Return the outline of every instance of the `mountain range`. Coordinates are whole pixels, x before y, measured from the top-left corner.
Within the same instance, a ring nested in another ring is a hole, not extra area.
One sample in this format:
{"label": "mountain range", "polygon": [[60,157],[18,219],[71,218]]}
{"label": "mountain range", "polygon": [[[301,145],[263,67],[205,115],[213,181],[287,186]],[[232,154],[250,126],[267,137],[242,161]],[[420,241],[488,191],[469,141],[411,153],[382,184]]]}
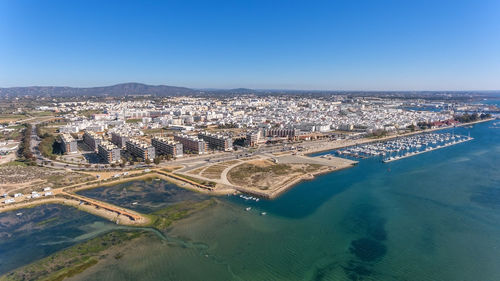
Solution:
{"label": "mountain range", "polygon": [[80,96],[108,96],[115,97],[137,95],[172,96],[197,95],[241,95],[250,94],[263,95],[296,94],[324,95],[341,94],[368,96],[383,96],[409,98],[427,97],[433,99],[446,99],[458,96],[464,98],[471,96],[480,97],[485,97],[500,96],[500,91],[342,91],[314,90],[258,89],[239,88],[233,89],[197,89],[182,87],[163,85],[150,85],[139,83],[123,83],[110,86],[92,87],[39,86],[0,88],[0,97],[33,96],[48,96],[57,97]]}
{"label": "mountain range", "polygon": [[176,96],[198,94],[203,91],[182,87],[162,85],[149,85],[138,83],[123,83],[110,86],[94,87],[81,88],[75,87],[49,86],[12,87],[6,88],[0,88],[0,96],[21,96],[25,95],[38,96],[115,96],[140,95]]}

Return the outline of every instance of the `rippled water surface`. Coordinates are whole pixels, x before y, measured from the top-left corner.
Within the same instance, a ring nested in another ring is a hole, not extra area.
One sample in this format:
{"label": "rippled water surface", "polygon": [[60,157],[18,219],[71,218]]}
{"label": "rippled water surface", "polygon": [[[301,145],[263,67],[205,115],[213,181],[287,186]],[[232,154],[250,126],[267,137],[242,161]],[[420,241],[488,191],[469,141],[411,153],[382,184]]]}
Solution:
{"label": "rippled water surface", "polygon": [[191,201],[198,201],[209,198],[207,195],[182,189],[171,183],[163,180],[156,180],[151,179],[144,181],[132,181],[112,186],[106,186],[98,188],[81,191],[79,194],[89,197],[109,202],[116,205],[128,208],[141,212],[148,213],[168,206],[177,203],[188,200]]}
{"label": "rippled water surface", "polygon": [[[500,280],[500,156],[500,129],[494,129],[488,124],[479,124],[470,129],[456,128],[454,133],[469,134],[476,140],[383,165],[379,159],[363,160],[354,168],[320,176],[315,180],[302,183],[276,200],[252,202],[236,197],[224,197],[218,206],[195,215],[176,225],[168,234],[171,239],[167,242],[156,240],[143,240],[120,260],[99,264],[73,279],[78,280]],[[109,191],[105,189],[90,191],[86,195],[101,198],[105,197],[114,203],[139,204],[126,206],[150,210],[182,199],[186,191],[171,187],[182,194],[167,195],[160,200],[146,196],[138,198],[135,192],[127,190],[127,195],[120,195],[126,187],[122,186]],[[131,188],[167,190],[166,183],[153,181]],[[250,211],[244,211],[247,206],[253,207]]]}

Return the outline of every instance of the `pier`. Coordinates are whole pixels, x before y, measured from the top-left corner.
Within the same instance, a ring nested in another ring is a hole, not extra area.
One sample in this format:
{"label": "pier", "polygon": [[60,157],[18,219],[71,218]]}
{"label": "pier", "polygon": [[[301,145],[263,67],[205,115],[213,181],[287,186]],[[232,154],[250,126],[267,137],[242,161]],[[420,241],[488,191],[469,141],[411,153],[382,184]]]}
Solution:
{"label": "pier", "polygon": [[382,161],[383,163],[387,163],[407,158],[421,154],[432,151],[451,146],[473,140],[473,138],[469,137],[466,139],[461,140],[435,147],[431,147],[427,148],[423,151],[409,152],[401,156],[399,156],[391,157]]}

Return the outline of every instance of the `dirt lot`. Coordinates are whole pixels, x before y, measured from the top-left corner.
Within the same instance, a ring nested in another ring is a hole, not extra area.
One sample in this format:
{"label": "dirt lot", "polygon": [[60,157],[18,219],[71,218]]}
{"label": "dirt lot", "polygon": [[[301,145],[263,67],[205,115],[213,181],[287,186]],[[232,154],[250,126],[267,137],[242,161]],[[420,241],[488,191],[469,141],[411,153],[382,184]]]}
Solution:
{"label": "dirt lot", "polygon": [[218,164],[219,165],[214,165],[207,168],[201,173],[202,176],[211,179],[220,179],[222,171],[225,169],[226,169],[227,166],[222,165]]}
{"label": "dirt lot", "polygon": [[246,188],[264,190],[272,190],[279,187],[284,183],[290,180],[316,171],[326,167],[312,164],[276,164],[268,160],[254,160],[235,167],[229,171],[228,176],[229,181],[237,186],[241,186]]}
{"label": "dirt lot", "polygon": [[58,187],[90,180],[95,179],[95,177],[93,176],[80,173],[61,170],[50,169],[36,166],[10,165],[6,165],[4,166],[0,166],[0,193],[11,192],[15,191],[25,193],[34,190],[49,186],[54,187]]}

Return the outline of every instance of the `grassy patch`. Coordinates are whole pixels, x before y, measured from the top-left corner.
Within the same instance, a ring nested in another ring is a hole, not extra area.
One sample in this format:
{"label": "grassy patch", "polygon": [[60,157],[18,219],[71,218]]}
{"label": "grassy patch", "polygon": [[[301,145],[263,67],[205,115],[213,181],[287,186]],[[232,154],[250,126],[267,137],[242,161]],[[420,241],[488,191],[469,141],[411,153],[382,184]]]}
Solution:
{"label": "grassy patch", "polygon": [[227,166],[221,165],[213,165],[204,170],[201,174],[203,176],[207,178],[214,179],[220,179],[221,174]]}
{"label": "grassy patch", "polygon": [[53,116],[54,114],[53,112],[49,111],[31,111],[33,112],[29,112],[29,115],[36,117],[44,117]]}
{"label": "grassy patch", "polygon": [[255,174],[262,173],[272,173],[276,175],[285,175],[290,171],[291,167],[286,164],[280,164],[272,165],[264,167],[246,163],[233,168],[229,173],[233,179],[241,179],[249,177]]}
{"label": "grassy patch", "polygon": [[176,176],[187,179],[188,180],[192,181],[199,184],[207,186],[214,186],[216,185],[215,182],[207,181],[193,177],[188,176],[183,174],[175,174]]}
{"label": "grassy patch", "polygon": [[29,165],[25,164],[27,163],[22,161],[16,160],[14,161],[8,162],[0,166],[15,166],[26,167]]}
{"label": "grassy patch", "polygon": [[98,263],[99,262],[95,258],[91,258],[87,260],[66,270],[64,270],[60,272],[54,276],[50,276],[50,277],[43,279],[46,280],[57,281],[61,281],[65,279],[73,276],[77,274],[82,272],[88,268]]}
{"label": "grassy patch", "polygon": [[229,160],[231,161],[227,161],[219,164],[224,165],[227,167],[228,166],[232,166],[230,165],[236,164],[242,161],[236,160]]}
{"label": "grassy patch", "polygon": [[88,118],[89,118],[94,114],[98,114],[103,112],[100,110],[82,110],[84,111],[80,111],[79,114],[84,116]]}
{"label": "grassy patch", "polygon": [[104,251],[113,247],[117,247],[125,242],[139,237],[146,233],[143,231],[134,231],[116,230],[71,247],[57,252],[47,257],[12,271],[1,277],[0,281],[9,280],[61,280],[75,275],[98,263],[102,259],[106,258]]}
{"label": "grassy patch", "polygon": [[191,170],[187,172],[194,175],[197,175],[205,169],[205,167],[201,167],[193,170]]}
{"label": "grassy patch", "polygon": [[199,211],[216,205],[217,201],[214,199],[210,199],[199,202],[185,201],[165,208],[155,212],[149,215],[151,219],[151,226],[160,230],[166,230],[173,222],[187,217],[194,213]]}
{"label": "grassy patch", "polygon": [[269,188],[273,183],[277,179],[290,174],[290,173],[295,172],[293,168],[289,165],[285,164],[257,165],[249,163],[245,163],[235,167],[229,171],[228,175],[228,179],[233,183],[237,185],[251,187],[256,187],[264,190]]}
{"label": "grassy patch", "polygon": [[54,217],[52,218],[51,218],[41,221],[36,224],[38,226],[42,226],[58,220],[60,218],[58,217]]}
{"label": "grassy patch", "polygon": [[137,123],[142,122],[142,119],[128,119],[127,118],[126,123]]}
{"label": "grassy patch", "polygon": [[53,153],[53,147],[56,139],[55,136],[51,135],[47,135],[49,136],[44,137],[40,143],[39,144],[39,149],[43,156],[53,159],[55,159],[55,155]]}

